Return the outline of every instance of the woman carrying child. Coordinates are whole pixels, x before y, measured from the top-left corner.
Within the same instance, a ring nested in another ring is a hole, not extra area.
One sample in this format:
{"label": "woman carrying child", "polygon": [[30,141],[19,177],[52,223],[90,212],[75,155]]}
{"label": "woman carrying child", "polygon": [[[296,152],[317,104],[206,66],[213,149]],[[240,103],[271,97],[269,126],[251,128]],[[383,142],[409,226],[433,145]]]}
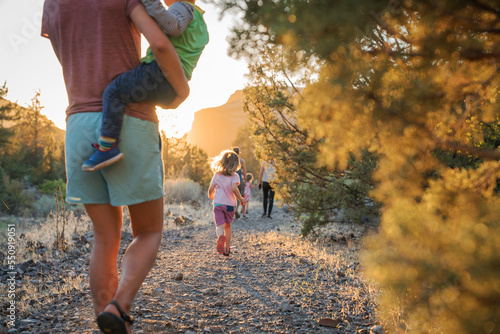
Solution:
{"label": "woman carrying child", "polygon": [[226,256],[230,255],[231,229],[231,223],[233,222],[238,199],[243,206],[246,200],[241,196],[238,186],[240,182],[239,176],[235,173],[240,167],[240,160],[237,154],[230,150],[224,150],[216,157],[212,159],[211,168],[214,174],[208,192],[208,197],[214,202],[214,215],[216,226],[216,232],[218,237],[217,248],[217,252]]}

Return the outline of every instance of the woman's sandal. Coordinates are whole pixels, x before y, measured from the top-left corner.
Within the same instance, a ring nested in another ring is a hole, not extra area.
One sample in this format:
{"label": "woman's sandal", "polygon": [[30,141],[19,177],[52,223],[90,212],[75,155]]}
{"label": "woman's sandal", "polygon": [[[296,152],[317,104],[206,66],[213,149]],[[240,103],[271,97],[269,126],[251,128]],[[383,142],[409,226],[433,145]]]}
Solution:
{"label": "woman's sandal", "polygon": [[109,303],[116,307],[120,313],[121,317],[119,317],[114,314],[110,312],[102,312],[98,315],[97,320],[98,325],[101,331],[105,333],[118,334],[127,334],[125,322],[129,322],[131,325],[135,322],[132,316],[126,314],[119,304],[114,299]]}

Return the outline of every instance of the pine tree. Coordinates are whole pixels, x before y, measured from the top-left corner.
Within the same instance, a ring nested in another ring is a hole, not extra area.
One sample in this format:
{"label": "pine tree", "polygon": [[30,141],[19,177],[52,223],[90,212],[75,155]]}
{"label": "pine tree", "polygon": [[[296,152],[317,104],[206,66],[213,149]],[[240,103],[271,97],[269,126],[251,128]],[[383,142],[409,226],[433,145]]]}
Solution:
{"label": "pine tree", "polygon": [[498,180],[500,176],[500,151],[498,147],[500,108],[498,93],[500,85],[500,3],[496,0],[383,1],[379,0],[340,1],[314,0],[263,1],[259,0],[221,1],[223,7],[243,10],[243,22],[235,27],[231,50],[232,54],[258,60],[265,46],[282,46],[291,57],[287,67],[302,66],[300,60],[307,56],[316,62],[314,73],[302,93],[303,98],[295,103],[298,124],[309,131],[313,139],[318,141],[318,162],[331,171],[346,168],[353,154],[358,160],[366,150],[378,155],[379,161],[374,176],[377,186],[370,194],[383,205],[379,234],[370,239],[364,259],[368,273],[382,288],[381,309],[388,316],[398,306],[403,310],[388,331],[456,333],[494,333],[500,329],[500,281],[498,277],[500,258],[500,201],[498,195]]}
{"label": "pine tree", "polygon": [[11,127],[13,125],[8,123],[16,119],[16,109],[14,104],[7,100],[5,98],[8,92],[8,89],[5,82],[4,84],[0,89],[0,167],[1,165],[2,157],[5,157],[5,145],[8,143],[9,139],[13,134]]}
{"label": "pine tree", "polygon": [[[317,164],[320,153],[321,140],[315,139],[311,131],[301,125],[297,118],[299,114],[295,104],[303,98],[300,86],[309,82],[307,78],[312,68],[296,72],[288,66],[290,59],[281,47],[267,48],[260,55],[260,61],[249,69],[253,79],[251,85],[245,89],[244,111],[248,114],[252,136],[256,146],[255,153],[258,158],[264,161],[273,161],[276,173],[276,178],[273,183],[278,198],[282,199],[303,222],[302,234],[307,235],[317,227],[336,221],[349,222],[361,222],[375,219],[378,215],[378,204],[369,198],[368,193],[373,187],[371,175],[376,163],[376,156],[366,151],[359,160],[352,156],[347,166],[342,171],[338,168],[328,168]],[[304,67],[309,67],[306,59]]]}
{"label": "pine tree", "polygon": [[190,145],[187,141],[187,134],[180,138],[167,138],[164,132],[162,132],[162,141],[163,151],[162,155],[167,179],[168,178],[188,178],[196,182],[205,187],[210,182],[211,174],[208,162],[208,156],[205,151],[198,147]]}

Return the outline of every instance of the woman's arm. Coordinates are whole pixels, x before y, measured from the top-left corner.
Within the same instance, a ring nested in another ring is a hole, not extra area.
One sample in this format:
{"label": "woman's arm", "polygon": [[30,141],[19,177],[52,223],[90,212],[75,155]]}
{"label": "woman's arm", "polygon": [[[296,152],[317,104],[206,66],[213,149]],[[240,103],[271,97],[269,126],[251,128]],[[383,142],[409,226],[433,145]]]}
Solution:
{"label": "woman's arm", "polygon": [[260,190],[262,186],[262,181],[264,173],[264,166],[261,166],[260,172],[259,175],[259,180],[258,189]]}
{"label": "woman's arm", "polygon": [[190,89],[182,68],[180,60],[175,49],[172,44],[155,22],[148,14],[143,5],[138,5],[131,11],[131,19],[148,41],[158,64],[162,72],[175,91],[177,96],[170,106],[178,107],[189,95]]}

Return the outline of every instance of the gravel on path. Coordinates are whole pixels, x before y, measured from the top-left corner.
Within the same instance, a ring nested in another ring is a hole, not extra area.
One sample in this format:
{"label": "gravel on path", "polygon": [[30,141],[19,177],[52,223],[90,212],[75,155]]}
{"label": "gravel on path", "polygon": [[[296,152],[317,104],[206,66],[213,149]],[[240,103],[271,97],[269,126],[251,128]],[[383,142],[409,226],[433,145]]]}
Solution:
{"label": "gravel on path", "polygon": [[[357,256],[360,235],[341,227],[331,239],[337,241],[325,246],[299,236],[294,219],[284,210],[276,207],[273,219],[263,218],[256,211],[234,222],[231,255],[227,257],[217,254],[215,228],[208,210],[193,214],[184,226],[165,230],[157,261],[137,296],[131,313],[136,319],[133,329],[135,333],[256,333],[370,333],[377,324],[375,318],[375,290],[363,277]],[[87,232],[80,241],[81,247],[55,261],[29,261],[19,266],[21,271],[18,276],[19,302],[26,306],[17,314],[16,327],[7,328],[5,319],[0,325],[0,333],[98,333],[94,318],[88,283],[88,260],[93,239],[92,232]],[[123,232],[121,255],[131,239],[130,233]],[[5,283],[6,271],[4,266],[1,279]],[[6,304],[2,301],[2,311],[5,316]]]}

